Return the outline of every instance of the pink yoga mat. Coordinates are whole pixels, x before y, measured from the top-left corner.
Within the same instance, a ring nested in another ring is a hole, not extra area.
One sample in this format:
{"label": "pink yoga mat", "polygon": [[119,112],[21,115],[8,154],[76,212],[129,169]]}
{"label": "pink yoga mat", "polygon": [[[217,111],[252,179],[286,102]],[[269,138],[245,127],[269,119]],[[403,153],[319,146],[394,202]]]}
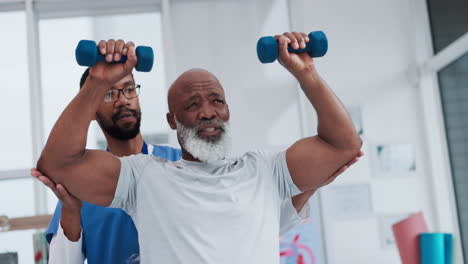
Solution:
{"label": "pink yoga mat", "polygon": [[420,256],[419,237],[420,233],[428,232],[427,224],[426,224],[423,213],[419,212],[410,216],[410,217],[399,222],[393,225],[392,227],[395,238],[399,251],[401,259],[403,264],[420,264]]}

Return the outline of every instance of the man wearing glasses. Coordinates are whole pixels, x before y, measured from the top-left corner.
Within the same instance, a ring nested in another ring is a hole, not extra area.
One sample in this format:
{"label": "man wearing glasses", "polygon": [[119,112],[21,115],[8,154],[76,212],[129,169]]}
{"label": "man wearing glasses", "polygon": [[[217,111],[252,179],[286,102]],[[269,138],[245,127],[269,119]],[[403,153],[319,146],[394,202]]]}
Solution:
{"label": "man wearing glasses", "polygon": [[[32,174],[53,190],[60,201],[57,205],[55,212],[46,234],[47,240],[51,243],[50,252],[50,263],[82,263],[86,257],[89,264],[96,263],[136,263],[131,260],[137,260],[139,251],[137,231],[131,218],[122,210],[97,206],[75,198],[61,185],[56,185],[39,171],[33,169]],[[180,150],[165,146],[148,144],[144,141],[140,132],[141,113],[138,97],[141,85],[136,84],[132,74],[129,74],[117,83],[106,94],[96,113],[95,119],[101,128],[106,138],[108,151],[119,157],[142,153],[162,157],[174,161],[180,159],[181,155]],[[89,69],[87,69],[82,76],[80,83],[81,89],[89,74]]]}
{"label": "man wearing glasses", "polygon": [[[122,263],[139,263],[139,248],[137,231],[131,218],[121,209],[110,208],[94,205],[80,200],[74,197],[60,184],[56,185],[48,178],[34,168],[32,174],[51,189],[61,201],[57,206],[49,227],[47,231],[47,238],[50,244],[50,264],[61,263],[73,264],[78,263],[82,264],[86,257],[89,264]],[[180,160],[182,151],[170,147],[148,144],[144,141],[140,132],[141,112],[138,98],[140,86],[136,84],[132,74],[125,77],[114,85],[105,96],[96,113],[95,119],[101,128],[106,138],[108,146],[108,151],[119,157],[128,156],[141,153],[158,156],[173,161]],[[315,191],[310,191],[298,195],[283,202],[281,210],[281,230],[283,234],[309,217],[310,211],[307,201]],[[80,82],[80,89],[89,75],[89,69],[84,72]],[[336,176],[357,160],[357,159],[336,172]]]}

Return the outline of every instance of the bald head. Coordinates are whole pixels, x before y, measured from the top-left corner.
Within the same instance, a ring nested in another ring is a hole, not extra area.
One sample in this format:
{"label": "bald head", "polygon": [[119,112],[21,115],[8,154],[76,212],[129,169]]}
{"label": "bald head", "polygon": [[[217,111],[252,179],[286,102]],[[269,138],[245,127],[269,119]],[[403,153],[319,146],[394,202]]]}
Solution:
{"label": "bald head", "polygon": [[168,94],[168,103],[169,111],[174,112],[177,107],[176,107],[180,101],[179,99],[184,96],[205,90],[221,90],[224,97],[224,90],[222,86],[216,76],[210,72],[204,69],[197,68],[193,68],[185,72],[178,77],[173,83],[170,87]]}
{"label": "bald head", "polygon": [[177,120],[188,127],[193,127],[203,120],[209,120],[216,119],[220,121],[225,121],[229,120],[229,111],[225,96],[223,87],[215,76],[207,70],[195,68],[187,71],[177,78],[171,86],[168,92],[168,102],[169,112],[167,116],[168,121],[172,129],[176,129],[175,120]]}
{"label": "bald head", "polygon": [[169,111],[166,116],[169,124],[172,129],[177,130],[177,134],[185,160],[207,160],[223,158],[225,154],[227,144],[226,143],[229,117],[230,117],[228,105],[225,98],[224,90],[217,78],[211,73],[202,69],[192,69],[185,72],[173,82],[168,92],[168,99]]}

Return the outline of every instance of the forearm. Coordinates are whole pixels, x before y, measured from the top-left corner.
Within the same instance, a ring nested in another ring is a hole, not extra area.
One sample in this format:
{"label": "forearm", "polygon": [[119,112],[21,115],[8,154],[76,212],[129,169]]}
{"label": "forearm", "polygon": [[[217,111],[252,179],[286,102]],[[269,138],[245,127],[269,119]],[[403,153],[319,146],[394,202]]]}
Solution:
{"label": "forearm", "polygon": [[347,111],[343,105],[326,83],[319,75],[313,66],[312,66],[301,73],[296,75],[301,87],[309,101],[313,106],[317,113],[318,119],[318,136],[325,142],[339,150],[358,149],[361,147],[362,142],[357,134],[352,121]]}
{"label": "forearm", "polygon": [[70,209],[63,207],[62,208],[62,212],[61,217],[60,224],[66,237],[71,241],[75,242],[79,240],[81,235],[81,213],[79,209]]}
{"label": "forearm", "polygon": [[48,175],[55,181],[60,181],[56,177],[57,174],[50,172],[63,167],[80,159],[85,153],[88,130],[90,123],[94,118],[99,105],[101,103],[105,93],[109,88],[103,83],[90,78],[81,89],[79,93],[66,108],[60,116],[52,130],[39,160],[37,167],[44,173]]}

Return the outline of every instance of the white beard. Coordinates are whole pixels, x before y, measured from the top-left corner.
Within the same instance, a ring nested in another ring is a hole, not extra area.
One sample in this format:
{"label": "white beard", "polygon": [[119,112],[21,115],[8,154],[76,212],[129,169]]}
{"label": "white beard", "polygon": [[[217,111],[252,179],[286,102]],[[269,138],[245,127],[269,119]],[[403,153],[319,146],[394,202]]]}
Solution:
{"label": "white beard", "polygon": [[177,128],[177,133],[181,144],[184,149],[188,152],[195,158],[203,162],[206,162],[224,159],[231,145],[230,130],[229,122],[225,122],[221,124],[224,131],[222,132],[221,137],[217,140],[213,142],[208,141],[199,137],[197,133],[198,129],[197,127],[193,128],[186,127],[179,122],[176,118],[175,120]]}

